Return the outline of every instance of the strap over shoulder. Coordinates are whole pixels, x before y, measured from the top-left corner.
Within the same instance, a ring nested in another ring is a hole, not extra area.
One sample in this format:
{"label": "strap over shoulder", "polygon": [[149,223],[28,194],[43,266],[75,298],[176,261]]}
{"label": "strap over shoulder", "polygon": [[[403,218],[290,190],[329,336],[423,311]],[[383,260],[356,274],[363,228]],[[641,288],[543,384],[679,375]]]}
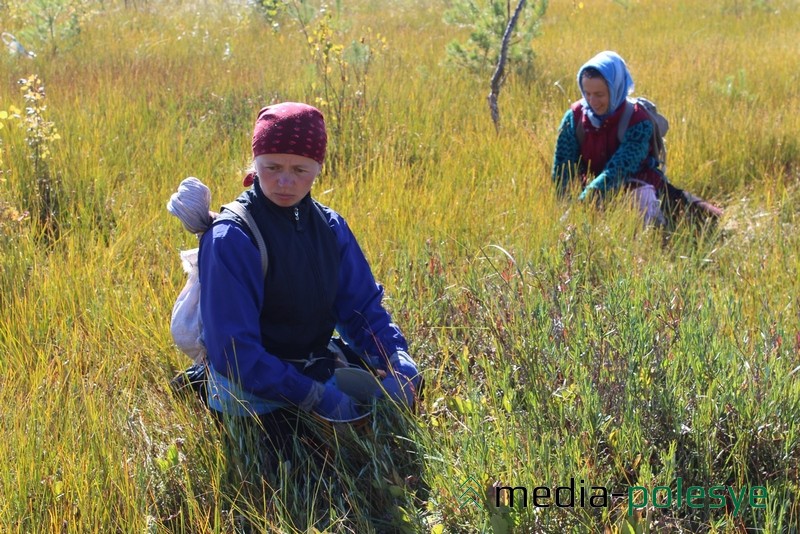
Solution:
{"label": "strap over shoulder", "polygon": [[268,266],[268,258],[266,245],[255,221],[250,213],[242,203],[235,201],[223,205],[223,208],[228,209],[246,223],[254,237],[260,253],[261,258],[262,274],[266,277]]}
{"label": "strap over shoulder", "polygon": [[575,135],[579,146],[582,146],[585,139],[585,131],[582,122],[583,114],[583,110],[580,102],[576,102],[571,106],[571,110],[573,115],[573,124]]}
{"label": "strap over shoulder", "polygon": [[634,104],[628,99],[626,99],[624,104],[625,108],[619,122],[618,127],[618,139],[620,143],[622,143],[626,132],[635,109],[634,108]]}

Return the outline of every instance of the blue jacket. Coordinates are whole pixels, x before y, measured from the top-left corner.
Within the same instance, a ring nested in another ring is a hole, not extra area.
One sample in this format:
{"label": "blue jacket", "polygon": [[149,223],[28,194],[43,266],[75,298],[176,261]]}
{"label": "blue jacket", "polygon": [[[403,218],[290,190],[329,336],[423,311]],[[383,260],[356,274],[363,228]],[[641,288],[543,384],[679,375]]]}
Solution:
{"label": "blue jacket", "polygon": [[344,219],[334,211],[318,203],[308,195],[294,208],[281,208],[267,199],[256,182],[253,189],[246,192],[237,200],[250,207],[267,245],[269,261],[266,280],[262,276],[259,251],[246,226],[224,214],[201,239],[199,261],[203,334],[208,356],[211,391],[209,402],[212,408],[233,413],[264,413],[287,404],[298,405],[309,395],[313,382],[288,361],[303,358],[327,345],[334,328],[351,346],[380,368],[387,369],[389,356],[398,350],[407,351],[407,341],[381,304],[383,289],[376,282],[361,249]]}

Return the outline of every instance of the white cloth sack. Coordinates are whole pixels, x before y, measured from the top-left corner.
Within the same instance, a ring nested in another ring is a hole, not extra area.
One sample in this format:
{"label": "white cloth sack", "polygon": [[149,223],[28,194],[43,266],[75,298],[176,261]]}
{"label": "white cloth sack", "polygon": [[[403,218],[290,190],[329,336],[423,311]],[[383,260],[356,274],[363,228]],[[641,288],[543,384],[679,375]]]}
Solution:
{"label": "white cloth sack", "polygon": [[646,225],[665,226],[666,220],[661,209],[660,202],[656,190],[652,185],[637,180],[635,181],[643,185],[629,191],[629,195],[633,204],[642,216]]}
{"label": "white cloth sack", "polygon": [[179,349],[197,363],[205,363],[206,351],[202,337],[202,321],[200,309],[200,287],[198,263],[198,257],[199,247],[179,252],[183,268],[188,276],[188,280],[179,295],[173,307],[170,328],[173,339]]}

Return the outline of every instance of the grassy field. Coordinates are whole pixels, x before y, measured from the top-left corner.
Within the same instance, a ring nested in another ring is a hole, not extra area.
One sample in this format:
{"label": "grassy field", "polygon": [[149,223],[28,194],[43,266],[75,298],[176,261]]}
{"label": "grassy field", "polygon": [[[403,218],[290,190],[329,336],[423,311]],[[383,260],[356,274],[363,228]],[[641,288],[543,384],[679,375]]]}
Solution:
{"label": "grassy field", "polygon": [[[532,73],[509,76],[500,98],[502,129],[496,134],[485,102],[489,81],[446,63],[445,45],[469,31],[443,23],[444,0],[354,0],[316,9],[304,28],[290,15],[271,21],[243,2],[160,0],[50,1],[51,5],[90,6],[71,22],[62,11],[53,29],[78,28],[80,32],[32,35],[37,2],[0,1],[0,30],[28,36],[35,60],[0,53],[0,485],[0,532],[620,532],[797,532],[800,524],[800,221],[795,202],[800,200],[800,47],[797,37],[800,8],[796,0],[685,0],[552,2],[542,22]],[[217,207],[239,194],[256,111],[274,99],[317,102],[326,112],[332,135],[328,162],[312,193],[348,219],[387,294],[386,304],[409,339],[428,382],[418,417],[402,416],[381,406],[367,429],[319,429],[328,449],[265,479],[237,475],[225,459],[219,430],[198,404],[172,396],[167,380],[189,361],[171,344],[170,309],[185,280],[177,253],[197,243],[164,208],[182,178],[194,174],[209,184]],[[700,234],[683,226],[669,236],[640,226],[621,202],[600,210],[556,199],[549,177],[557,126],[568,104],[579,96],[573,76],[586,59],[607,48],[627,58],[639,94],[652,98],[672,123],[667,137],[671,180],[727,209],[719,228]],[[586,491],[586,505],[535,507],[534,488],[571,485]],[[679,486],[722,487],[728,497],[666,502],[667,489],[639,508],[658,485],[678,493]],[[17,79],[40,78],[46,95],[25,94]],[[592,486],[623,494],[590,507]],[[495,486],[515,487],[515,502],[495,503]],[[347,83],[341,80],[337,57],[346,65]]]}

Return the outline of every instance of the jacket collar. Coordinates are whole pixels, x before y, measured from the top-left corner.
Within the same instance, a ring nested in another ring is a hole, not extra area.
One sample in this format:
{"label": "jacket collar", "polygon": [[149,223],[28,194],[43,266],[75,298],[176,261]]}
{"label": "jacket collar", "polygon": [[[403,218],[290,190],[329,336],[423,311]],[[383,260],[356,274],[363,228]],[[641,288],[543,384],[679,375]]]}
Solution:
{"label": "jacket collar", "polygon": [[253,184],[253,189],[257,198],[266,206],[269,211],[291,219],[295,219],[295,208],[297,208],[300,217],[304,217],[310,208],[311,198],[310,192],[299,201],[296,205],[288,207],[279,206],[273,202],[263,193],[257,175]]}

